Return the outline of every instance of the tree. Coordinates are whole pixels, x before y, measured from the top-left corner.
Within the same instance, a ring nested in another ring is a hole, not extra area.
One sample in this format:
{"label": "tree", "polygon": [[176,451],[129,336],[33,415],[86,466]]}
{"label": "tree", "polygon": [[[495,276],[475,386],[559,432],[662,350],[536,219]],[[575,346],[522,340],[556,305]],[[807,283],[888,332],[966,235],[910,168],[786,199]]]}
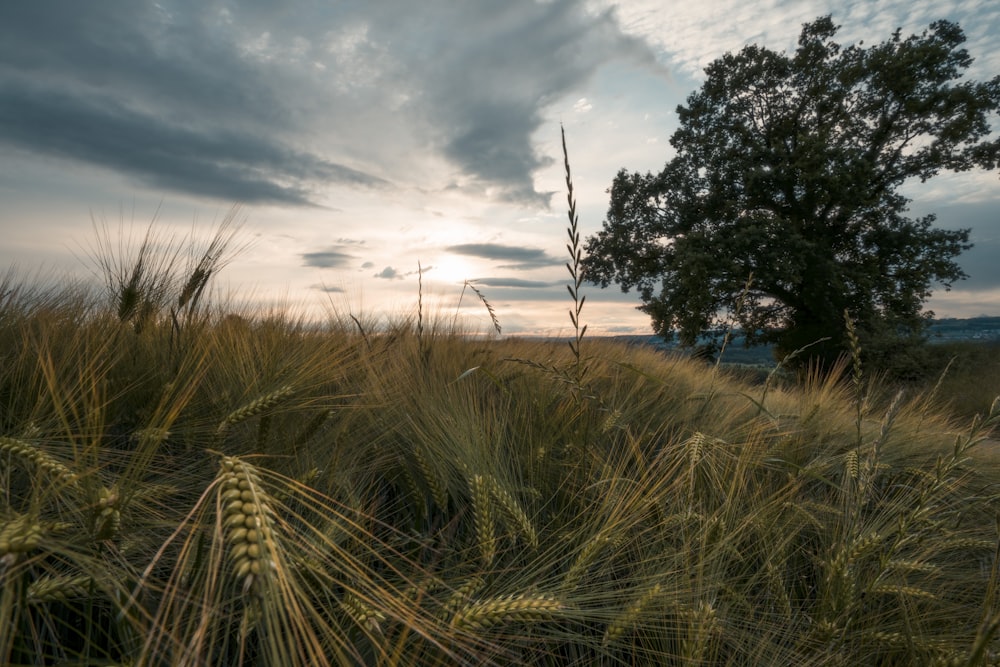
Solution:
{"label": "tree", "polygon": [[921,335],[932,313],[922,311],[934,282],[949,286],[966,276],[954,259],[969,246],[969,230],[934,229],[935,217],[907,218],[908,200],[897,192],[908,179],[928,180],[943,170],[994,169],[1000,153],[1000,141],[988,141],[990,114],[1000,106],[1000,76],[986,82],[956,82],[973,61],[960,45],[966,40],[958,24],[938,20],[924,33],[903,38],[898,29],[889,40],[868,48],[861,43],[843,48],[832,40],[838,29],[828,15],[803,26],[796,52],[791,56],[754,45],[709,64],[704,85],[677,109],[680,125],[670,141],[677,153],[658,175],[619,171],[610,190],[610,207],[602,230],[587,240],[584,266],[587,279],[604,287],[615,281],[626,291],[636,287],[657,333],[668,337],[675,331],[687,346],[725,319],[736,323],[747,336],[747,344],[775,343],[782,355],[829,336],[830,342],[809,349],[828,361],[845,349],[845,311],[849,311],[864,345],[884,350]]}

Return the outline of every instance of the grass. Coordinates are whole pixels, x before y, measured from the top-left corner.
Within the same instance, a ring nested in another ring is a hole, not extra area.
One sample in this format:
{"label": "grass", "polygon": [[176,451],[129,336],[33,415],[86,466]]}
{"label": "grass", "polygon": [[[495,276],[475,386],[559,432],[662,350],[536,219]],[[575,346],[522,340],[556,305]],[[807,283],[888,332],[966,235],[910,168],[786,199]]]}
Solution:
{"label": "grass", "polygon": [[928,380],[928,391],[936,385],[936,391],[947,408],[955,414],[967,418],[987,411],[992,397],[1000,395],[1000,342],[969,342],[936,343],[929,346]]}
{"label": "grass", "polygon": [[[961,423],[945,411],[950,388],[900,394],[867,376],[855,357],[833,374],[807,376],[801,384],[746,382],[699,362],[585,338],[572,212],[570,251],[573,343],[504,338],[491,310],[495,336],[471,337],[417,317],[377,328],[352,315],[317,326],[284,315],[228,309],[184,293],[214,271],[139,255],[162,276],[120,270],[103,295],[71,285],[27,284],[10,273],[0,286],[0,628],[0,663],[108,665],[715,665],[989,665],[999,661],[1000,460],[979,454],[1000,418],[996,408]],[[146,305],[141,320],[121,302]]]}

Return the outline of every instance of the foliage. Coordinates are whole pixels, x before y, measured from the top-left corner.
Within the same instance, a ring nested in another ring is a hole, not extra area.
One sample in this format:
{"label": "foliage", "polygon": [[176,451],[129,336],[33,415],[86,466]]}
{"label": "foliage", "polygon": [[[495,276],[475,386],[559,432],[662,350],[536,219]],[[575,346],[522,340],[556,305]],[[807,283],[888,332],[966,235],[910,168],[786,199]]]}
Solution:
{"label": "foliage", "polygon": [[[176,345],[175,317],[154,311],[138,329],[110,303],[75,285],[26,285],[9,273],[0,289],[0,601],[0,664],[259,665],[692,665],[993,664],[1000,649],[997,633],[999,466],[979,453],[999,418],[995,411],[969,428],[952,426],[924,397],[884,399],[855,359],[849,384],[817,375],[801,388],[744,385],[701,363],[593,339],[587,347],[585,388],[574,374],[579,356],[560,342],[470,336],[442,327],[333,318],[324,326],[206,303],[186,316],[184,345]],[[155,280],[181,289],[187,281]]]}
{"label": "foliage", "polygon": [[[609,211],[602,230],[587,240],[586,276],[595,283],[637,289],[658,334],[678,333],[683,343],[691,345],[720,318],[738,321],[749,343],[776,343],[781,356],[828,335],[830,343],[812,347],[810,357],[834,358],[845,349],[844,310],[849,310],[867,351],[876,360],[907,339],[919,340],[930,315],[921,310],[934,282],[947,286],[965,276],[953,258],[968,247],[968,231],[934,229],[934,215],[912,220],[905,215],[908,202],[897,190],[915,177],[924,182],[942,171],[996,166],[1000,141],[988,141],[990,113],[1000,107],[1000,76],[986,82],[957,81],[971,62],[958,24],[936,21],[925,33],[904,38],[898,30],[887,41],[866,47],[861,43],[844,48],[832,41],[838,29],[827,16],[804,26],[794,55],[752,45],[709,64],[704,84],[678,110],[680,126],[670,141],[677,153],[659,174],[619,172],[612,185]],[[742,293],[750,275],[754,278],[748,294]]]}

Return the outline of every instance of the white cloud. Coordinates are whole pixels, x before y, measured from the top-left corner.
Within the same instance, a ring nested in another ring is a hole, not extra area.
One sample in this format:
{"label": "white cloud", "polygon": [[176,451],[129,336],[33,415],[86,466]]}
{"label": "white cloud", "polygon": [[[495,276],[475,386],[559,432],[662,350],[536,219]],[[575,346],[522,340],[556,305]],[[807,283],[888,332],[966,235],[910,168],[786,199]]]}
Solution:
{"label": "white cloud", "polygon": [[979,77],[992,76],[1000,70],[1000,53],[996,46],[996,37],[1000,30],[1000,3],[981,0],[958,2],[951,0],[931,0],[920,2],[909,0],[850,0],[833,7],[825,0],[710,0],[666,6],[659,0],[630,0],[626,1],[594,0],[594,7],[614,6],[625,30],[654,44],[659,51],[661,61],[676,67],[684,76],[699,79],[705,66],[727,51],[736,51],[750,43],[761,43],[777,51],[794,49],[801,25],[823,15],[832,14],[834,21],[843,27],[837,38],[843,43],[862,39],[869,43],[885,39],[899,26],[905,34],[923,31],[933,20],[944,19],[958,21],[966,32],[970,53],[978,59],[971,73]]}

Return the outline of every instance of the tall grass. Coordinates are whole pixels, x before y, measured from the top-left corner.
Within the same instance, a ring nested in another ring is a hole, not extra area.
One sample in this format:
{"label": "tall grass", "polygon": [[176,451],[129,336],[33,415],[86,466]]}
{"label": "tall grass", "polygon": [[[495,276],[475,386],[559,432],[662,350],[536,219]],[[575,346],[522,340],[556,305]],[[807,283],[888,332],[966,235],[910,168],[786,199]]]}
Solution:
{"label": "tall grass", "polygon": [[[597,340],[584,345],[570,217],[574,343],[475,337],[405,321],[379,329],[353,318],[317,328],[287,316],[232,311],[202,300],[196,315],[177,317],[192,274],[143,279],[166,290],[139,326],[121,315],[121,294],[98,295],[74,285],[34,287],[9,273],[0,289],[0,628],[0,664],[258,665],[712,665],[984,665],[997,663],[1000,473],[996,460],[978,454],[1000,418],[997,406],[970,424],[957,425],[924,396],[884,393],[853,356],[841,367],[792,387],[748,386],[695,362]],[[143,266],[166,266],[140,253]]]}

